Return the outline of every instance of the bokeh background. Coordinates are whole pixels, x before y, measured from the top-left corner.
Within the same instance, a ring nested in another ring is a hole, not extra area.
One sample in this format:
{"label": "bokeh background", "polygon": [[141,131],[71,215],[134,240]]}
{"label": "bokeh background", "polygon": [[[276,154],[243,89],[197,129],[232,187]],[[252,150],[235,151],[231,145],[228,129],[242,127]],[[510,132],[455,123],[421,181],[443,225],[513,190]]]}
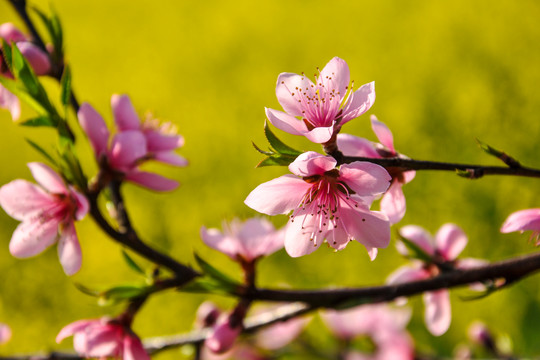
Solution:
{"label": "bokeh background", "polygon": [[[528,166],[540,167],[538,152],[540,101],[540,4],[535,1],[465,1],[297,1],[158,1],[52,0],[64,26],[67,58],[72,67],[74,88],[80,100],[89,102],[112,124],[110,97],[113,93],[128,93],[140,114],[150,111],[164,121],[173,121],[187,141],[180,153],[190,160],[190,167],[180,169],[157,165],[150,168],[180,181],[183,185],[173,193],[158,194],[127,184],[123,191],[137,230],[149,243],[192,265],[194,251],[235,277],[241,276],[238,267],[224,256],[205,247],[199,237],[200,226],[221,227],[221,221],[257,215],[242,202],[255,186],[287,172],[285,168],[254,168],[261,157],[252,147],[251,141],[264,148],[264,107],[279,108],[274,91],[279,72],[313,73],[336,55],[347,61],[356,86],[375,80],[378,99],[370,111],[393,130],[397,149],[411,158],[489,164],[498,164],[477,147],[475,137],[506,151]],[[118,313],[119,307],[99,307],[94,299],[76,290],[74,282],[97,288],[142,281],[123,263],[119,246],[109,240],[88,218],[77,225],[83,251],[83,269],[70,279],[63,274],[54,247],[36,258],[17,260],[8,253],[8,242],[17,223],[1,211],[0,216],[0,320],[12,326],[13,340],[0,348],[0,355],[71,348],[70,339],[57,346],[53,340],[61,327],[78,319]],[[498,229],[508,214],[519,209],[540,206],[538,180],[506,177],[494,177],[471,181],[451,173],[423,172],[405,188],[408,204],[407,214],[399,225],[419,224],[434,233],[445,222],[457,222],[469,236],[469,244],[462,256],[498,260],[535,250],[523,234],[500,234]],[[436,339],[425,330],[421,297],[410,299],[415,314],[409,326],[420,353],[451,357],[456,345],[466,341],[466,328],[474,318],[482,320],[497,333],[511,339],[515,353],[524,356],[540,355],[538,336],[540,315],[538,275],[479,301],[462,301],[470,292],[465,289],[452,291],[453,321],[448,333]],[[404,261],[396,252],[393,243],[372,263],[359,243],[351,243],[345,251],[335,253],[325,247],[308,256],[293,260],[282,251],[261,262],[259,285],[271,287],[312,288],[379,284]],[[169,291],[148,301],[133,325],[142,338],[186,332],[191,328],[196,307],[206,297]],[[0,184],[19,178],[31,179],[25,163],[44,159],[26,144],[26,137],[51,150],[56,141],[53,131],[16,127],[6,111],[0,111]],[[367,115],[348,123],[342,131],[373,139]],[[88,143],[81,136],[77,149],[89,178],[97,170]],[[307,330],[323,348],[336,345],[318,320]],[[276,131],[279,136],[294,147],[306,150],[319,150],[307,140]],[[21,23],[5,0],[0,0],[0,22]],[[184,358],[190,349],[179,349],[160,354],[155,359]],[[232,299],[211,297],[223,307],[232,306]],[[51,93],[59,93],[54,80],[44,80]],[[30,3],[47,11],[48,1],[34,0]],[[33,116],[32,109],[23,108],[23,119]],[[272,220],[279,226],[287,222],[284,216]]]}

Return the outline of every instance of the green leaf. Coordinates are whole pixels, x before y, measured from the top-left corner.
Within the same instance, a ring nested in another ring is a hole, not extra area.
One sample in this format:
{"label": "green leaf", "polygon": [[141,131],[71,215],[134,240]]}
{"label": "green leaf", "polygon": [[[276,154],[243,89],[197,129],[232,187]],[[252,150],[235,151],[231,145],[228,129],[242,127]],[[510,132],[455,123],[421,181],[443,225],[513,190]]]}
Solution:
{"label": "green leaf", "polygon": [[241,286],[236,281],[216,268],[211,265],[199,256],[198,254],[194,253],[195,259],[200,267],[204,273],[212,278],[216,279],[224,285],[235,286],[233,287]]}
{"label": "green leaf", "polygon": [[49,116],[49,112],[40,102],[35,100],[25,89],[18,85],[16,81],[4,77],[0,77],[0,84],[16,96],[21,100],[33,108],[39,115],[44,116]]}
{"label": "green leaf", "polygon": [[70,101],[71,91],[71,74],[70,67],[66,65],[61,79],[61,101],[64,106],[68,106]]}
{"label": "green leaf", "polygon": [[478,139],[476,139],[477,142],[482,150],[488,154],[497,158],[502,161],[507,165],[512,168],[520,168],[521,164],[515,159],[504,152],[496,149]]}
{"label": "green leaf", "polygon": [[101,298],[109,300],[118,301],[126,300],[141,296],[147,293],[149,289],[149,287],[145,285],[120,285],[122,286],[117,286],[109,289],[101,293],[100,296]]}
{"label": "green leaf", "polygon": [[12,53],[10,44],[8,42],[4,41],[2,44],[2,52],[4,60],[7,65],[9,70],[12,71]]}
{"label": "green leaf", "polygon": [[58,166],[56,160],[50,155],[40,146],[34,142],[28,139],[25,139],[30,146],[31,146],[42,155],[51,163],[57,167]]}
{"label": "green leaf", "polygon": [[44,13],[36,7],[32,7],[32,9],[38,16],[45,26],[54,47],[54,52],[62,51],[63,45],[63,33],[59,19],[52,6],[50,10],[51,14],[50,18]]}
{"label": "green leaf", "polygon": [[206,293],[228,295],[235,292],[238,287],[225,284],[213,278],[205,276],[207,277],[198,278],[185,285],[178,289],[178,290],[182,292],[195,293]]}
{"label": "green leaf", "polygon": [[280,154],[275,154],[273,155],[268,157],[262,160],[256,167],[273,166],[287,166],[295,160],[297,158],[292,156]]}
{"label": "green leaf", "polygon": [[96,297],[100,296],[100,292],[99,291],[90,289],[79,283],[74,283],[74,285],[78,290],[87,295],[93,296]]}
{"label": "green leaf", "polygon": [[60,137],[59,152],[60,158],[59,167],[61,172],[68,181],[78,186],[83,191],[87,189],[87,184],[88,182],[86,176],[85,176],[81,166],[72,143],[64,138]]}
{"label": "green leaf", "polygon": [[33,118],[20,123],[18,124],[22,126],[35,127],[47,126],[49,127],[53,126],[52,122],[54,121],[48,116],[38,116],[40,117]]}
{"label": "green leaf", "polygon": [[269,151],[265,151],[261,149],[252,141],[252,144],[253,146],[259,153],[269,156],[276,154],[275,152]]}
{"label": "green leaf", "polygon": [[129,268],[130,268],[136,272],[145,276],[146,276],[146,274],[144,270],[129,256],[125,250],[122,250],[122,254],[125,261]]}
{"label": "green leaf", "polygon": [[270,129],[267,122],[265,121],[264,129],[265,135],[270,144],[274,150],[281,154],[290,155],[296,157],[302,153],[302,152],[294,149],[285,144],[274,135]]}

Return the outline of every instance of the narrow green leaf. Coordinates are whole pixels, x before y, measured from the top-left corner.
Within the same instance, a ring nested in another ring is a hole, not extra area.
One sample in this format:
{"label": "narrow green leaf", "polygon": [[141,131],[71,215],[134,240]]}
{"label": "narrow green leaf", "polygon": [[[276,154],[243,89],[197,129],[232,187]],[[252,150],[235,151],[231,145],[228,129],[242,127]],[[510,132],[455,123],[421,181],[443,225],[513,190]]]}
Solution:
{"label": "narrow green leaf", "polygon": [[20,123],[18,124],[22,126],[33,127],[37,127],[46,126],[50,127],[54,126],[52,122],[54,121],[49,117],[47,116],[42,116],[34,118],[33,118]]}
{"label": "narrow green leaf", "polygon": [[461,177],[471,179],[475,178],[474,177],[474,170],[470,169],[465,170],[457,169],[456,170],[456,174]]}
{"label": "narrow green leaf", "polygon": [[57,163],[52,156],[47,153],[43,148],[31,140],[29,139],[25,139],[30,146],[31,146],[48,160],[49,162],[57,167]]}
{"label": "narrow green leaf", "polygon": [[12,46],[12,57],[13,73],[16,79],[22,81],[28,91],[33,97],[37,99],[40,94],[40,85],[38,80],[36,76],[17,46]]}
{"label": "narrow green leaf", "polygon": [[221,282],[222,283],[227,285],[240,286],[236,281],[216,268],[211,265],[199,256],[198,254],[194,253],[195,259],[202,270],[207,275]]}
{"label": "narrow green leaf", "polygon": [[265,121],[264,129],[265,135],[267,139],[272,147],[274,149],[279,153],[289,155],[296,157],[302,153],[302,152],[299,151],[292,148],[285,144],[274,135],[270,129],[267,122]]}
{"label": "narrow green leaf", "polygon": [[61,80],[61,101],[64,106],[68,106],[70,101],[71,91],[71,72],[70,67],[66,64]]}
{"label": "narrow green leaf", "polygon": [[63,50],[63,32],[61,26],[60,21],[56,13],[52,7],[50,11],[51,15],[50,17],[37,8],[33,6],[33,10],[38,16],[45,26],[46,28],[54,48],[53,53],[53,58],[58,61],[58,60],[62,60],[63,56],[62,54]]}
{"label": "narrow green leaf", "polygon": [[262,160],[256,167],[273,166],[287,166],[291,163],[296,159],[296,157],[282,154],[275,154],[273,155],[268,157]]}
{"label": "narrow green leaf", "polygon": [[93,296],[96,297],[100,296],[100,292],[95,290],[90,289],[79,283],[74,283],[74,285],[78,290],[87,295]]}
{"label": "narrow green leaf", "polygon": [[269,156],[276,154],[275,152],[269,151],[265,151],[261,149],[252,141],[252,144],[253,146],[259,153]]}
{"label": "narrow green leaf", "polygon": [[126,300],[140,296],[148,292],[149,287],[144,285],[120,285],[122,286],[117,286],[109,289],[101,293],[100,297],[107,299],[117,300]]}
{"label": "narrow green leaf", "polygon": [[12,71],[12,53],[10,44],[8,42],[4,41],[2,44],[2,52],[4,60],[7,65],[9,70]]}
{"label": "narrow green leaf", "polygon": [[477,142],[482,150],[488,154],[497,158],[503,162],[507,165],[512,168],[520,168],[521,166],[520,162],[515,159],[504,152],[496,149],[478,139],[476,139]]}
{"label": "narrow green leaf", "polygon": [[413,258],[419,259],[425,262],[432,262],[432,257],[428,254],[421,248],[416,244],[410,240],[402,236],[398,233],[398,235],[400,239],[410,252],[410,256]]}
{"label": "narrow green leaf", "polygon": [[146,276],[146,274],[144,270],[129,256],[125,250],[122,250],[122,254],[125,261],[129,268],[130,268],[136,272],[145,276]]}
{"label": "narrow green leaf", "polygon": [[178,289],[178,290],[182,292],[195,293],[206,293],[227,295],[235,292],[233,291],[238,287],[226,284],[215,279],[210,277],[197,278],[197,279]]}
{"label": "narrow green leaf", "polygon": [[16,96],[22,101],[26,103],[34,109],[39,115],[44,116],[48,116],[49,112],[46,108],[42,106],[42,104],[29,94],[25,89],[18,85],[16,81],[4,77],[0,77],[0,84]]}

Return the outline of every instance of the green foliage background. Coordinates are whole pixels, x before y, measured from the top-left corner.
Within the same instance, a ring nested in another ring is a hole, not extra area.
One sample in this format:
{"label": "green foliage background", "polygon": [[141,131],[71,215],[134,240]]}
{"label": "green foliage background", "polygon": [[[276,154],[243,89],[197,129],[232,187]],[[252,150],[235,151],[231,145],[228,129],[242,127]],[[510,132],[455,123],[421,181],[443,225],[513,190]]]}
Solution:
{"label": "green foliage background", "polygon": [[[67,58],[72,67],[74,88],[80,100],[90,102],[111,124],[110,97],[113,93],[128,93],[141,114],[149,110],[162,119],[174,122],[187,141],[180,153],[190,160],[190,167],[179,169],[156,165],[149,168],[179,180],[183,185],[173,193],[157,194],[127,184],[123,189],[136,228],[148,242],[186,263],[194,264],[193,251],[238,278],[239,268],[222,255],[205,247],[199,237],[200,226],[220,227],[222,219],[246,218],[257,214],[242,203],[249,192],[260,183],[287,172],[285,168],[253,168],[261,158],[250,144],[266,145],[263,134],[264,107],[279,108],[274,91],[279,72],[314,72],[336,55],[347,61],[356,86],[376,80],[377,101],[368,114],[375,114],[393,130],[397,149],[412,158],[489,164],[498,164],[476,146],[475,137],[509,153],[528,166],[540,167],[537,148],[540,135],[540,46],[540,4],[535,1],[463,1],[312,1],[284,0],[260,2],[240,1],[154,1],[56,0],[52,2],[64,25]],[[121,308],[102,308],[72,285],[76,282],[95,287],[141,281],[123,263],[119,246],[109,240],[88,218],[77,225],[83,251],[83,269],[70,279],[63,274],[54,248],[35,258],[16,260],[8,253],[8,243],[17,222],[0,212],[0,320],[12,326],[13,340],[0,348],[1,355],[72,348],[70,340],[56,346],[53,340],[61,327],[78,319],[117,313]],[[422,172],[405,188],[408,204],[407,215],[399,225],[418,224],[433,232],[446,222],[455,222],[465,230],[471,241],[462,256],[498,260],[535,250],[524,235],[499,233],[498,229],[508,214],[519,209],[539,206],[538,180],[498,177],[470,181],[450,173]],[[421,352],[449,356],[457,343],[466,341],[466,328],[473,319],[481,319],[497,333],[510,336],[516,353],[523,356],[538,355],[539,288],[537,275],[483,300],[462,302],[459,297],[470,293],[465,289],[452,291],[453,320],[450,330],[438,339],[428,334],[423,323],[423,307],[420,297],[413,298],[414,317],[409,327]],[[299,259],[289,258],[283,251],[261,262],[260,286],[307,288],[380,284],[403,261],[392,245],[371,263],[361,245],[352,242],[344,252],[335,253],[325,248]],[[194,313],[203,296],[169,292],[151,299],[133,324],[140,337],[159,336],[188,331],[192,325]],[[19,178],[31,179],[25,163],[44,160],[23,141],[27,137],[50,149],[56,141],[52,131],[16,127],[5,110],[0,112],[0,184]],[[373,139],[367,114],[347,124],[343,131]],[[96,169],[89,146],[79,131],[78,151],[90,177]],[[328,333],[316,322],[308,331],[325,347],[334,346]],[[319,150],[306,140],[276,131],[287,143],[305,150]],[[21,23],[5,0],[0,1],[0,22]],[[181,348],[158,355],[155,359],[174,359],[183,354]],[[55,81],[45,79],[49,91],[59,92]],[[232,299],[214,297],[223,306],[231,306]],[[48,9],[47,1],[33,1],[42,10]],[[34,115],[29,108],[23,108],[23,119]],[[277,225],[285,224],[285,216],[273,219]]]}

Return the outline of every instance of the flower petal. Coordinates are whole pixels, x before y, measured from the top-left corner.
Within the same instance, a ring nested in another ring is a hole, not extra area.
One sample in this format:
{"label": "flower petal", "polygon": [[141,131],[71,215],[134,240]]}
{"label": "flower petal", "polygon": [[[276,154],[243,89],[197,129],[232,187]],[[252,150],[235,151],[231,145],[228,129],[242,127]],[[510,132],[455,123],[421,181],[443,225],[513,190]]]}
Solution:
{"label": "flower petal", "polygon": [[245,221],[237,234],[237,238],[241,249],[240,255],[247,261],[251,261],[262,256],[269,255],[280,249],[284,246],[284,232],[277,232],[271,222],[262,218],[252,218]]}
{"label": "flower petal", "polygon": [[377,152],[375,148],[374,143],[364,138],[362,138],[349,134],[341,133],[337,135],[337,144],[340,151],[346,156],[355,156],[375,158],[380,158],[380,156]]}
{"label": "flower petal", "polygon": [[294,219],[290,220],[286,227],[284,246],[290,257],[298,257],[309,254],[316,250],[323,242],[326,236],[326,231],[320,231],[318,222],[316,222],[315,217],[311,216],[308,211],[300,209]]}
{"label": "flower petal", "polygon": [[160,151],[162,152],[158,152],[154,153],[153,158],[154,160],[162,162],[171,165],[180,167],[184,167],[188,165],[189,164],[187,160],[183,157],[171,151]]}
{"label": "flower petal", "polygon": [[72,195],[75,200],[77,209],[76,210],[75,215],[75,219],[77,220],[81,220],[85,217],[88,212],[90,208],[89,202],[88,201],[85,196],[80,193],[77,191],[71,186],[69,186],[70,194]]}
{"label": "flower petal", "polygon": [[321,72],[318,78],[317,85],[323,84],[326,91],[331,92],[333,90],[342,97],[345,96],[350,80],[350,73],[349,68],[346,62],[342,59],[338,57],[333,57],[325,66]]}
{"label": "flower petal", "polygon": [[239,252],[239,242],[231,237],[220,232],[219,230],[214,228],[208,229],[202,225],[200,232],[201,238],[206,245],[225,254],[234,260],[236,260],[236,257]]}
{"label": "flower petal", "polygon": [[343,124],[363,114],[370,109],[373,104],[375,100],[375,82],[371,82],[363,85],[358,90],[351,94],[350,98],[347,104],[343,110],[343,114],[341,124]]}
{"label": "flower petal", "polygon": [[63,328],[61,329],[56,338],[56,342],[59,343],[64,339],[73,335],[78,332],[82,331],[91,324],[95,322],[95,320],[80,320],[75,322],[74,322],[67,325]]}
{"label": "flower petal", "polygon": [[325,156],[318,153],[312,151],[308,151],[298,156],[288,167],[290,171],[294,174],[298,176],[305,177],[315,175],[322,175],[326,172],[334,169],[337,164],[337,162],[333,157],[329,156]]}
{"label": "flower petal", "polygon": [[503,233],[507,233],[517,231],[526,231],[530,230],[535,231],[540,231],[540,208],[535,208],[529,209],[522,210],[515,212],[508,216],[508,217],[503,224],[500,230]]}
{"label": "flower petal", "polygon": [[20,103],[17,97],[5,88],[0,84],[0,108],[7,109],[11,114],[13,122],[20,118],[21,111],[20,107]]}
{"label": "flower petal", "polygon": [[109,154],[110,165],[114,168],[122,171],[126,171],[132,168],[136,165],[136,161],[141,159],[146,156],[147,153],[146,140],[142,132],[135,130],[128,130],[116,134],[112,141]]}
{"label": "flower petal", "polygon": [[233,346],[236,339],[241,331],[241,326],[232,328],[229,321],[228,317],[222,317],[217,323],[210,334],[206,339],[205,344],[212,352],[217,353],[223,353],[230,349]]}
{"label": "flower petal", "polygon": [[83,103],[80,108],[77,114],[78,116],[79,123],[87,135],[94,150],[96,157],[98,158],[106,152],[110,133],[101,115],[88,103]]}
{"label": "flower petal", "polygon": [[46,190],[50,193],[55,194],[63,194],[68,195],[69,193],[64,181],[57,173],[48,166],[42,163],[37,162],[33,162],[27,164],[35,180]]}
{"label": "flower petal", "polygon": [[178,135],[174,135],[164,134],[158,131],[145,131],[144,134],[146,138],[147,142],[148,152],[158,152],[174,150],[184,145],[184,140],[182,136]]}
{"label": "flower petal", "polygon": [[451,305],[448,290],[444,289],[436,291],[424,293],[423,297],[425,305],[425,322],[428,329],[433,336],[439,336],[445,333],[449,328],[451,321]]}
{"label": "flower petal", "polygon": [[392,179],[385,168],[376,164],[357,161],[352,163],[343,165],[340,168],[338,180],[345,182],[358,196],[368,196],[385,192],[388,188]]}
{"label": "flower petal", "polygon": [[81,250],[74,225],[71,221],[61,232],[58,242],[57,249],[60,262],[66,275],[71,276],[80,270],[82,259]]}
{"label": "flower petal", "polygon": [[281,130],[294,135],[303,135],[308,132],[308,130],[304,122],[289,114],[276,110],[268,108],[265,108],[265,112],[268,119],[274,126]]}
{"label": "flower petal", "polygon": [[171,191],[175,189],[180,185],[176,180],[169,179],[158,174],[148,172],[138,171],[132,171],[127,173],[125,179],[139,185],[150,189],[156,191]]}
{"label": "flower petal", "polygon": [[10,253],[17,258],[25,258],[34,256],[42,252],[47,248],[55,243],[57,239],[58,229],[59,224],[57,219],[51,219],[45,222],[38,218],[35,219],[23,221],[16,229],[13,234],[9,245]]}
{"label": "flower petal", "polygon": [[9,341],[11,339],[12,333],[10,328],[8,325],[1,323],[0,324],[0,345],[5,343]]}
{"label": "flower petal", "polygon": [[331,125],[327,127],[319,126],[303,134],[307,139],[315,143],[324,143],[330,140],[333,134],[334,130],[335,121],[332,121]]}
{"label": "flower petal", "polygon": [[[413,225],[408,225],[400,228],[399,232],[401,236],[412,242],[419,247],[425,252],[429,255],[434,255],[434,241],[432,237],[426,230],[419,226]],[[398,248],[398,251],[404,255],[408,255],[408,251],[403,249]]]}
{"label": "flower petal", "polygon": [[371,115],[370,119],[372,128],[380,143],[386,147],[394,154],[396,153],[393,142],[393,135],[389,128],[384,123],[379,121],[375,115]]}
{"label": "flower petal", "polygon": [[454,224],[449,223],[445,224],[440,228],[435,237],[436,248],[439,253],[443,256],[445,260],[450,261],[456,259],[459,254],[460,254],[467,244],[468,240],[466,235],[461,228]]}
{"label": "flower petal", "polygon": [[45,75],[49,73],[51,69],[51,65],[50,60],[48,54],[43,51],[38,47],[32,43],[25,41],[17,42],[16,46],[17,46],[21,53],[27,60],[36,75]]}
{"label": "flower petal", "polygon": [[44,211],[42,210],[49,207],[56,202],[55,201],[54,197],[44,191],[43,189],[36,185],[25,180],[17,179],[5,185],[0,188],[0,206],[5,210],[8,215],[17,220],[22,221],[25,219],[29,219]]}
{"label": "flower petal", "polygon": [[294,116],[304,116],[303,112],[308,105],[305,102],[306,97],[312,98],[316,97],[315,92],[315,87],[312,81],[305,76],[292,73],[281,73],[278,77],[276,88],[276,94],[278,101],[285,111],[287,113]]}
{"label": "flower petal", "polygon": [[406,210],[406,200],[402,190],[402,185],[398,180],[393,180],[387,192],[383,196],[380,203],[381,211],[385,213],[388,217],[392,225],[399,222],[404,217]]}
{"label": "flower petal", "polygon": [[13,42],[26,41],[27,37],[12,23],[7,22],[9,23],[4,23],[0,25],[0,38],[4,39],[8,44],[12,43]]}
{"label": "flower petal", "polygon": [[249,194],[244,203],[251,208],[259,212],[269,215],[285,214],[299,206],[305,194],[312,185],[293,175],[285,175],[259,185]]}
{"label": "flower petal", "polygon": [[256,335],[256,342],[258,346],[268,350],[276,350],[285,346],[291,342],[303,331],[310,319],[311,318],[295,318],[274,324],[258,331]]}
{"label": "flower petal", "polygon": [[414,266],[403,266],[399,268],[389,275],[386,281],[387,284],[397,284],[410,282],[427,279],[431,276],[427,271],[422,268],[422,264],[419,262],[415,262],[411,264]]}
{"label": "flower petal", "polygon": [[111,104],[117,129],[120,131],[133,130],[139,130],[141,125],[140,119],[135,110],[131,102],[130,98],[126,95],[122,95],[114,94],[111,98]]}
{"label": "flower petal", "polygon": [[123,348],[124,349],[123,356],[123,360],[150,360],[149,356],[145,350],[139,338],[132,336],[128,335],[124,337]]}

